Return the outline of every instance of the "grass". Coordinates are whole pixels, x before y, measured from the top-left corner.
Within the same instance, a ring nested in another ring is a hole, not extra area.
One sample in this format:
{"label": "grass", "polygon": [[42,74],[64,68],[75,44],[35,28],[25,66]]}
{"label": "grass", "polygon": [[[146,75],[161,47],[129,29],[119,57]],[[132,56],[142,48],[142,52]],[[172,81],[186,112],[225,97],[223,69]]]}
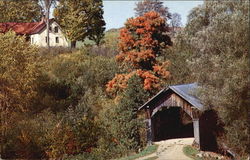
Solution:
{"label": "grass", "polygon": [[[122,158],[118,159],[119,160],[132,160],[142,157],[149,155],[157,151],[158,145],[152,145],[148,146],[141,152],[137,154]],[[155,160],[153,159],[147,159],[150,160]],[[151,158],[153,158],[152,156]],[[155,156],[154,158],[156,158]]]}
{"label": "grass", "polygon": [[202,160],[202,158],[196,157],[196,154],[200,153],[199,152],[197,149],[189,145],[187,147],[186,145],[183,149],[184,154],[189,157],[195,160]]}
{"label": "grass", "polygon": [[155,157],[151,157],[144,160],[155,160],[159,157],[157,156],[153,156]]}

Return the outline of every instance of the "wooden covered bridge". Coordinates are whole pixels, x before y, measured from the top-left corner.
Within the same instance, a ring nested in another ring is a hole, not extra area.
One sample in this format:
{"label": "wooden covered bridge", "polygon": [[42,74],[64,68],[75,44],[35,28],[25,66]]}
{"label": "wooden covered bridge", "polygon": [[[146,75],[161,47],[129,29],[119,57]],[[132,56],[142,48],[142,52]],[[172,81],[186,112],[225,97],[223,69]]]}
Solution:
{"label": "wooden covered bridge", "polygon": [[201,150],[209,150],[213,151],[217,150],[217,144],[215,136],[217,128],[217,117],[216,113],[212,110],[208,110],[204,107],[200,101],[194,94],[197,90],[198,87],[196,83],[191,83],[193,84],[174,85],[163,89],[157,94],[153,97],[147,102],[138,109],[141,110],[145,110],[147,122],[147,135],[148,143],[150,144],[155,141],[166,140],[166,139],[177,138],[194,137],[196,143]]}

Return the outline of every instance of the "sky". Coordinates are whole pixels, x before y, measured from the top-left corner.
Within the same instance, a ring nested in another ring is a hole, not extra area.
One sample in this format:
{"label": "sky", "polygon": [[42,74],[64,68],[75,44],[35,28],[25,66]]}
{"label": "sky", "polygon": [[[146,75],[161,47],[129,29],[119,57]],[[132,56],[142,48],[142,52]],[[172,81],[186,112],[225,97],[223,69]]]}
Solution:
{"label": "sky", "polygon": [[[135,4],[139,1],[131,1],[133,0],[127,1],[122,0],[120,1],[111,1],[105,0],[103,1],[104,9],[104,19],[106,23],[106,30],[108,30],[112,28],[119,28],[124,26],[124,24],[128,18],[136,16],[135,15],[134,9],[136,5]],[[203,3],[203,1],[202,0],[198,1],[186,1],[180,1],[176,0],[174,1],[164,1],[164,6],[168,7],[170,12],[173,13],[178,12],[181,16],[182,20],[182,24],[185,25],[187,21],[187,16],[192,9],[193,8]]]}

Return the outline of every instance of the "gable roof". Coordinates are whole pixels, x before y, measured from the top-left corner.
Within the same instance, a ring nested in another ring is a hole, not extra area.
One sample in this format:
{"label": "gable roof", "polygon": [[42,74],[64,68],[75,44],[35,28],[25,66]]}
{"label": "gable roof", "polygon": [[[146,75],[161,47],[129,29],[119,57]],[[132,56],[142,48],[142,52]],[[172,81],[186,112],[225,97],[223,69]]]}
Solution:
{"label": "gable roof", "polygon": [[[39,22],[24,23],[10,22],[4,23],[0,23],[0,33],[5,33],[9,31],[9,30],[13,30],[16,34],[25,35],[29,35],[38,33],[43,30],[46,26],[46,24],[44,20],[43,20]],[[51,23],[55,20],[50,18],[49,23]]]}
{"label": "gable roof", "polygon": [[201,110],[203,109],[203,106],[200,101],[195,95],[194,97],[194,93],[198,88],[198,87],[197,83],[193,83],[191,84],[187,84],[179,85],[169,86],[169,88],[173,90],[173,91],[184,99],[195,107]]}
{"label": "gable roof", "polygon": [[143,109],[144,107],[152,105],[156,101],[158,100],[161,95],[168,93],[170,91],[172,91],[181,97],[193,106],[200,110],[204,110],[204,107],[198,98],[192,94],[198,89],[198,87],[197,83],[191,83],[191,84],[173,85],[166,88],[165,88],[159,92],[153,97],[139,108],[139,110]]}

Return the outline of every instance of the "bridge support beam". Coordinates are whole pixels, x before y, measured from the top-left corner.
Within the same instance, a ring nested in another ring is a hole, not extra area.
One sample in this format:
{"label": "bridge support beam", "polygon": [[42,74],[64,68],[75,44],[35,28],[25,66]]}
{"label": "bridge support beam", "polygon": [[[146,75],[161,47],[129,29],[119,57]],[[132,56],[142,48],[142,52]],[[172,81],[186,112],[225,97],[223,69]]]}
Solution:
{"label": "bridge support beam", "polygon": [[199,123],[199,119],[193,119],[193,125],[194,135],[195,141],[199,148],[200,148],[200,138]]}

